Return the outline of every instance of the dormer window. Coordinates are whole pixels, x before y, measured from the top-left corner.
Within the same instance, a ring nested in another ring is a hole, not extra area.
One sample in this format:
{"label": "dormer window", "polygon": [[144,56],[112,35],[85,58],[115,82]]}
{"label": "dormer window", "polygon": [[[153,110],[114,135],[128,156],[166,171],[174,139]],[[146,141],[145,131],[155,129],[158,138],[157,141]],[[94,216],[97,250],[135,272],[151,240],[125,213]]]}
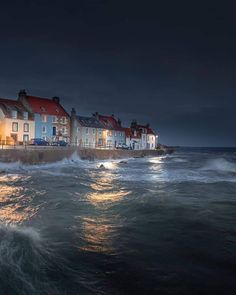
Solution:
{"label": "dormer window", "polygon": [[23,112],[23,116],[24,120],[28,120],[28,112]]}
{"label": "dormer window", "polygon": [[56,112],[59,113],[59,109],[57,108],[56,107]]}
{"label": "dormer window", "polygon": [[17,119],[17,111],[16,110],[12,110],[11,113],[11,115],[13,119]]}
{"label": "dormer window", "polygon": [[45,108],[41,106],[40,108],[42,112],[45,112],[47,110]]}

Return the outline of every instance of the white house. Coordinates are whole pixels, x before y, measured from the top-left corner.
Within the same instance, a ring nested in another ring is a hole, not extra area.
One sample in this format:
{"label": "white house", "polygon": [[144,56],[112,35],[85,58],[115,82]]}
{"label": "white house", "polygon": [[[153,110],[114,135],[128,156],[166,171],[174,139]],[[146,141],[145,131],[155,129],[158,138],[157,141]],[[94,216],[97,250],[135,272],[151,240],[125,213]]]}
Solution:
{"label": "white house", "polygon": [[35,137],[35,125],[34,118],[33,114],[29,113],[20,101],[13,100],[7,99],[0,99],[0,138],[1,144],[5,144],[9,145],[16,144],[21,144],[29,142],[29,140]]}

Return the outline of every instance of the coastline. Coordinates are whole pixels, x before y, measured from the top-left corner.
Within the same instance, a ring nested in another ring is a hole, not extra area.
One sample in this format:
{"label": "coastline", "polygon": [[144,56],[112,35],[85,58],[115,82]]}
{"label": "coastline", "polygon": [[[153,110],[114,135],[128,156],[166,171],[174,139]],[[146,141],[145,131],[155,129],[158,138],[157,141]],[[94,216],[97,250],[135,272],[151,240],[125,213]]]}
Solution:
{"label": "coastline", "polygon": [[35,164],[50,163],[60,161],[66,158],[70,158],[74,154],[78,155],[82,160],[88,160],[92,161],[95,160],[116,159],[133,158],[137,158],[149,156],[158,156],[171,153],[175,150],[170,147],[162,147],[158,149],[154,150],[122,150],[92,149],[69,147],[28,147],[26,148],[10,147],[7,149],[0,149],[0,162],[7,163],[17,162],[21,162],[24,164]]}

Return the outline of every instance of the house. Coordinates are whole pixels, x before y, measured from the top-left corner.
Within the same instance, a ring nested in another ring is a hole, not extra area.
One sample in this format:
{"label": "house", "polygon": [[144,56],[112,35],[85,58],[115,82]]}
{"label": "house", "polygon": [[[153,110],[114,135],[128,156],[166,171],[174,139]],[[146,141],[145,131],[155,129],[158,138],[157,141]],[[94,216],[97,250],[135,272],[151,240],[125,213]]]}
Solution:
{"label": "house", "polygon": [[48,98],[44,98],[28,95],[25,90],[20,90],[18,97],[18,101],[22,103],[29,112],[34,113],[35,129],[35,138],[42,138],[50,142],[59,140],[63,140],[69,143],[70,139],[70,117],[63,107],[60,103],[59,97],[54,97],[50,99]]}
{"label": "house", "polygon": [[91,148],[100,148],[104,147],[105,143],[105,136],[106,132],[102,125],[98,120],[97,118],[93,116],[89,117],[81,116],[76,115],[76,112],[74,108],[73,108],[71,112],[71,142],[72,144],[80,147]]}
{"label": "house", "polygon": [[92,115],[101,123],[103,127],[106,131],[104,138],[105,144],[107,148],[114,148],[118,146],[120,144],[124,144],[126,139],[125,134],[125,128],[122,127],[120,119],[116,119],[114,115],[108,116],[101,115],[96,112],[96,113]]}
{"label": "house", "polygon": [[2,99],[1,97],[0,102],[0,140],[1,144],[5,144],[9,145],[16,144],[21,144],[29,142],[29,140],[35,137],[35,125],[34,118],[33,114],[28,111],[23,105],[20,101],[7,99]]}
{"label": "house", "polygon": [[135,120],[133,122],[132,120],[131,126],[127,132],[126,133],[128,136],[128,140],[126,135],[126,144],[131,143],[135,140],[135,137],[137,137],[136,142],[138,138],[139,139],[138,142],[139,149],[155,149],[157,145],[157,136],[149,124],[143,125],[138,124]]}
{"label": "house", "polygon": [[141,132],[136,130],[132,130],[131,128],[125,128],[126,142],[126,144],[130,149],[137,150],[141,149]]}

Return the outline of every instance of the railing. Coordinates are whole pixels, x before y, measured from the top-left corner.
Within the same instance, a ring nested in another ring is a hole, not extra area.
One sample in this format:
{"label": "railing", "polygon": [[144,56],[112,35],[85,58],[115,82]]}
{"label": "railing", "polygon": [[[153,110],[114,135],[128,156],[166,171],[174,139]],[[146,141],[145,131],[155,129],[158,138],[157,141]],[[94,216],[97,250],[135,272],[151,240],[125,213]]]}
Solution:
{"label": "railing", "polygon": [[30,145],[29,143],[25,142],[26,143],[20,142],[22,143],[11,142],[7,142],[2,140],[1,142],[0,140],[0,149],[22,149],[26,150],[39,149],[55,149],[62,148],[60,149],[71,148],[75,148],[77,147],[83,149],[107,149],[111,150],[116,148],[115,147],[114,145],[102,144],[103,145],[95,143],[93,144],[80,143],[80,144],[72,142],[65,146],[60,146],[54,145],[49,143],[49,145]]}

